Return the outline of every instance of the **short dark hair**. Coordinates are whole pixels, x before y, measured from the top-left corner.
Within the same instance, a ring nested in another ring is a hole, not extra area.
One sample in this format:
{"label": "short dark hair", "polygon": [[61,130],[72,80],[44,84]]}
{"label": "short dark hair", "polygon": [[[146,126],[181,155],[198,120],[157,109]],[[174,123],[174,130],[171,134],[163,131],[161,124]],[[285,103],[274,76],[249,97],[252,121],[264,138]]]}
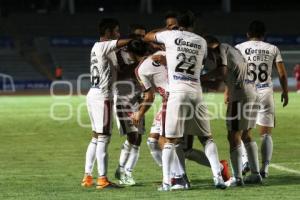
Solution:
{"label": "short dark hair", "polygon": [[146,27],[144,25],[140,24],[131,24],[130,27],[130,32],[132,33],[137,29],[141,29],[146,31]]}
{"label": "short dark hair", "polygon": [[147,43],[139,39],[135,39],[133,40],[132,40],[128,43],[127,47],[127,51],[131,53],[135,54],[139,56],[143,56],[147,53],[148,49],[148,47]]}
{"label": "short dark hair", "polygon": [[181,27],[187,28],[194,27],[195,20],[195,16],[193,12],[191,11],[184,11],[179,13],[177,18],[178,22],[178,25]]}
{"label": "short dark hair", "polygon": [[207,44],[220,44],[220,41],[217,39],[218,38],[212,35],[206,35],[205,37],[204,35],[205,41],[206,39]]}
{"label": "short dark hair", "polygon": [[251,37],[255,37],[259,38],[264,36],[266,32],[266,28],[264,22],[257,20],[255,20],[251,22],[248,29],[248,34],[251,39]]}
{"label": "short dark hair", "polygon": [[118,26],[119,26],[119,24],[118,20],[117,20],[113,18],[104,18],[100,21],[99,26],[99,30],[100,36],[106,35],[105,34],[105,33],[107,30],[112,31],[113,31],[114,28]]}
{"label": "short dark hair", "polygon": [[167,12],[166,12],[165,16],[165,20],[169,18],[177,18],[178,14],[177,12],[173,11],[169,11]]}

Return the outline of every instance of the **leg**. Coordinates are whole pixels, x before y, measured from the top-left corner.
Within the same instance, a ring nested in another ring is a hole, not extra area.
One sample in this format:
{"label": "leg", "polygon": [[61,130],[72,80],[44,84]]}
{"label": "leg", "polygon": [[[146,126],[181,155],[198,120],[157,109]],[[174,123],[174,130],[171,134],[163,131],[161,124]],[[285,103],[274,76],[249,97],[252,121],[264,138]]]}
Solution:
{"label": "leg", "polygon": [[245,183],[261,183],[262,181],[262,179],[259,173],[259,169],[258,152],[258,148],[256,142],[252,140],[251,131],[250,131],[251,129],[247,130],[249,131],[243,131],[242,139],[245,145],[248,157],[250,170],[251,171],[251,175],[245,178]]}
{"label": "leg", "polygon": [[96,151],[98,136],[99,135],[94,132],[93,133],[92,138],[87,148],[86,154],[85,169],[85,174],[81,184],[84,187],[91,187],[93,184],[93,179],[92,175],[94,163],[96,158]]}
{"label": "leg", "polygon": [[261,174],[264,178],[268,176],[268,173],[269,165],[271,161],[273,150],[273,146],[272,135],[271,133],[273,128],[275,124],[275,108],[274,110],[275,104],[274,106],[273,92],[268,92],[266,93],[260,94],[259,98],[260,104],[260,108],[258,112],[257,119],[256,123],[260,126],[260,130],[259,130],[261,138],[261,150],[262,166],[260,170]]}
{"label": "leg", "polygon": [[132,146],[132,147],[129,153],[128,159],[125,165],[125,173],[126,175],[131,177],[131,174],[133,170],[137,163],[139,156],[140,147],[141,141],[142,136],[136,132],[132,132],[134,133],[127,134],[127,139]]}
{"label": "leg", "polygon": [[162,165],[162,153],[161,149],[159,145],[159,133],[150,133],[150,135],[147,140],[147,144],[149,148],[151,154],[153,158],[158,165],[159,166],[161,167]]}
{"label": "leg", "polygon": [[260,128],[261,144],[261,148],[262,166],[260,172],[263,178],[266,178],[268,175],[269,165],[271,161],[273,150],[273,143],[272,136],[271,131],[272,133],[272,129],[271,127],[261,126]]}
{"label": "leg", "polygon": [[228,137],[227,137],[230,147],[230,157],[233,171],[233,175],[236,180],[237,186],[239,186],[243,185],[242,176],[242,157],[241,138],[241,131],[235,131],[231,130],[233,131],[228,131]]}
{"label": "leg", "polygon": [[204,152],[196,149],[193,149],[194,136],[192,135],[185,135],[184,138],[184,149],[183,149],[185,154],[185,158],[193,161],[196,162],[201,165],[205,166],[210,167],[210,165],[209,161],[206,156]]}

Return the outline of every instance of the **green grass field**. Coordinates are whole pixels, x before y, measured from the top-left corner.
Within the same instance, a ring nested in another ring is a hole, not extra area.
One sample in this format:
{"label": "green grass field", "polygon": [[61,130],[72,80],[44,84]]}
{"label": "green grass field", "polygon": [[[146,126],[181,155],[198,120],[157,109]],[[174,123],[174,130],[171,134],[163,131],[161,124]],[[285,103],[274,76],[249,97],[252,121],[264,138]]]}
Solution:
{"label": "green grass field", "polygon": [[[273,133],[274,146],[273,163],[279,166],[296,171],[292,172],[270,168],[270,177],[264,181],[264,186],[247,186],[243,188],[229,188],[223,191],[214,189],[210,169],[198,165],[187,160],[187,170],[192,183],[192,189],[188,191],[160,193],[156,191],[161,178],[161,170],[153,161],[145,142],[146,136],[143,140],[140,157],[134,175],[138,184],[137,186],[113,190],[98,191],[94,188],[86,189],[80,186],[84,168],[85,151],[90,139],[90,127],[83,128],[78,125],[78,119],[85,124],[90,124],[85,106],[85,97],[74,96],[69,99],[54,99],[48,96],[0,96],[0,103],[0,186],[0,199],[56,199],[167,199],[293,199],[300,199],[300,95],[294,93],[290,95],[290,104],[285,109],[281,107],[279,94],[275,94],[276,106],[276,119],[277,127]],[[212,128],[221,159],[228,159],[229,153],[226,135],[225,122],[219,118],[211,122]],[[125,138],[120,137],[115,127],[109,149],[110,154],[109,165],[109,177],[115,182],[113,174],[117,165],[121,145]],[[55,117],[67,117],[71,114],[70,119],[63,121],[56,121],[49,117],[52,103],[70,103],[70,107],[62,106],[54,107]],[[210,94],[206,96],[207,102],[215,102],[222,106],[222,94]],[[147,115],[147,131],[152,120],[152,112]],[[197,140],[194,147],[203,149]],[[254,131],[259,147],[260,143],[256,130]]]}

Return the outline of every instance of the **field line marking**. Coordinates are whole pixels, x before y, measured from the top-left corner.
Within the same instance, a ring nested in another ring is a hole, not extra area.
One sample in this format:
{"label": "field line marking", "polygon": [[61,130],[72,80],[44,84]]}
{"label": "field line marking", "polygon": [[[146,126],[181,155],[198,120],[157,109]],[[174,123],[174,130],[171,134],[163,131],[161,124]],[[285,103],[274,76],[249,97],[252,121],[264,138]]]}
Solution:
{"label": "field line marking", "polygon": [[286,167],[281,166],[277,164],[270,164],[270,167],[277,169],[277,170],[284,171],[300,175],[300,171],[291,169]]}

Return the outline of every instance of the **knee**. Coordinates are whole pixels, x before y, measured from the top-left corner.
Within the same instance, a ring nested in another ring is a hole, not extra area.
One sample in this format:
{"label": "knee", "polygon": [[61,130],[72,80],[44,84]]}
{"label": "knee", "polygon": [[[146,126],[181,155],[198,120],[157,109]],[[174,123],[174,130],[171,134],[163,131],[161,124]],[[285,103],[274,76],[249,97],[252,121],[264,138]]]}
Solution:
{"label": "knee", "polygon": [[133,133],[128,133],[127,135],[127,139],[129,143],[133,145],[135,142],[137,135],[137,133],[135,132],[131,132]]}
{"label": "knee", "polygon": [[243,133],[241,138],[245,145],[246,144],[247,144],[251,142],[252,141],[252,137],[250,133],[247,131],[243,132]]}
{"label": "knee", "polygon": [[213,140],[212,136],[207,136],[203,137],[199,137],[199,139],[202,145],[205,146],[209,143],[212,142],[213,142]]}

